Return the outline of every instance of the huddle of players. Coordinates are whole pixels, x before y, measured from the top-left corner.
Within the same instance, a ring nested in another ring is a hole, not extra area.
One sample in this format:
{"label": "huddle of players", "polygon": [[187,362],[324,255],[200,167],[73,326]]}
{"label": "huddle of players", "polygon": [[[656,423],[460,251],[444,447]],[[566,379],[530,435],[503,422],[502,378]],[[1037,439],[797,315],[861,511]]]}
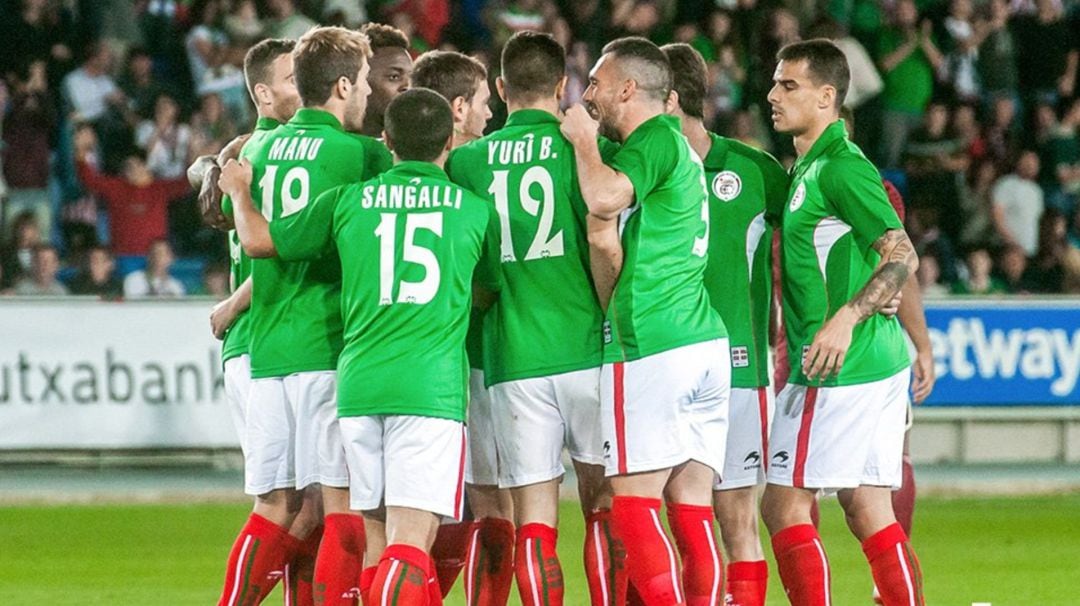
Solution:
{"label": "huddle of players", "polygon": [[[573,458],[588,526],[584,556],[592,604],[721,604],[764,604],[767,571],[757,533],[755,488],[770,463],[763,508],[786,591],[794,604],[828,604],[828,564],[808,513],[817,489],[838,489],[887,604],[921,603],[917,564],[906,538],[880,507],[898,482],[902,421],[890,418],[906,404],[907,352],[895,344],[898,323],[877,313],[896,293],[888,287],[913,261],[871,165],[844,136],[835,115],[847,86],[846,61],[829,42],[813,41],[784,48],[771,98],[777,127],[809,141],[790,179],[771,156],[707,132],[702,124],[706,71],[700,55],[684,44],[660,48],[639,37],[612,41],[593,69],[583,103],[557,118],[565,80],[564,50],[549,36],[525,32],[507,42],[496,88],[510,110],[505,128],[480,138],[489,116],[484,66],[458,53],[429,53],[414,68],[414,88],[388,102],[382,124],[367,111],[372,49],[367,36],[339,28],[317,28],[293,43],[266,40],[250,52],[244,68],[260,117],[256,130],[221,171],[219,184],[236,228],[231,236],[237,293],[214,312],[215,333],[225,326],[226,381],[243,429],[246,492],[256,496],[255,510],[234,544],[220,604],[258,603],[281,578],[294,603],[440,604],[462,562],[438,563],[440,519],[461,519],[466,479],[476,523],[468,525],[466,594],[470,604],[504,604],[515,576],[524,605],[562,604],[563,582],[555,548],[562,447]],[[792,351],[810,352],[779,399],[770,445],[766,367],[771,229],[784,226],[785,315]],[[367,26],[372,39],[395,39],[385,46],[400,64],[407,47],[386,28]],[[717,515],[728,555],[727,582],[711,524]],[[658,518],[665,501],[674,547]],[[349,133],[366,128],[384,141]],[[839,333],[838,344],[814,337]],[[466,358],[471,306],[474,328]]]}

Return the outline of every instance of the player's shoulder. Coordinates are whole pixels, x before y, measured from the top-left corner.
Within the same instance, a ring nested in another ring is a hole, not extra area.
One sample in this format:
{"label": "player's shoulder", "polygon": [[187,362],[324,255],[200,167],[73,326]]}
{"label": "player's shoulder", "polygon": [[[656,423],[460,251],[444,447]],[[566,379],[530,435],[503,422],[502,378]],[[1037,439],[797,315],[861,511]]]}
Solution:
{"label": "player's shoulder", "polygon": [[714,134],[714,138],[723,140],[728,146],[728,154],[740,158],[753,165],[760,170],[764,177],[769,178],[779,177],[786,178],[786,172],[781,164],[773,155],[766,151],[749,145],[735,139],[722,137]]}
{"label": "player's shoulder", "polygon": [[871,176],[876,180],[880,180],[879,172],[876,168],[854,144],[845,141],[843,145],[837,145],[829,153],[822,156],[818,159],[818,178],[823,184],[834,185],[846,179],[854,177],[864,177]]}

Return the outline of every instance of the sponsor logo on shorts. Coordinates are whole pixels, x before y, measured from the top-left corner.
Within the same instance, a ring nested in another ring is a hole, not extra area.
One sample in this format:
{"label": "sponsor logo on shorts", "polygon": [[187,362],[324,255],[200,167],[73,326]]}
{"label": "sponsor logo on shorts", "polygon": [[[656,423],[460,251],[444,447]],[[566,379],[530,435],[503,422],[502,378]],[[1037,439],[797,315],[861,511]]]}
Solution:
{"label": "sponsor logo on shorts", "polygon": [[761,459],[759,452],[755,450],[747,454],[744,458],[744,465],[743,469],[746,470],[756,469],[761,467],[760,463]]}
{"label": "sponsor logo on shorts", "polygon": [[782,450],[775,453],[772,457],[771,466],[774,467],[786,469],[788,465],[787,464],[790,458],[790,454],[786,451]]}
{"label": "sponsor logo on shorts", "polygon": [[737,197],[741,192],[742,183],[740,177],[735,173],[731,171],[724,171],[717,174],[714,178],[711,185],[713,194],[722,201],[727,202],[731,201]]}
{"label": "sponsor logo on shorts", "polygon": [[732,367],[737,368],[742,368],[749,367],[749,362],[748,347],[744,346],[737,346],[731,348]]}
{"label": "sponsor logo on shorts", "polygon": [[605,441],[603,444],[603,449],[604,453],[603,455],[605,459],[609,459],[610,457],[611,444],[610,441]]}

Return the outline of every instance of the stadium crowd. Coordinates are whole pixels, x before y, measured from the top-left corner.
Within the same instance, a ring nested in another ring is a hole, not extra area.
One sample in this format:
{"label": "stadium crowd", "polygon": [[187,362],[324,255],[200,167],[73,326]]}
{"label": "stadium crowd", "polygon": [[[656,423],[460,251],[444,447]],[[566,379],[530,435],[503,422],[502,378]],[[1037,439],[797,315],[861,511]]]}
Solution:
{"label": "stadium crowd", "polygon": [[[845,104],[854,112],[855,138],[903,195],[908,208],[907,227],[922,259],[918,277],[927,294],[1080,293],[1080,99],[1077,94],[1080,6],[1063,6],[1059,0],[849,0],[842,2],[781,2],[772,0],[102,0],[6,0],[0,10],[0,105],[3,109],[1,293],[34,295],[87,294],[109,297],[172,296],[195,293],[223,296],[227,293],[227,248],[222,234],[202,226],[183,171],[193,157],[217,151],[236,134],[249,131],[254,119],[240,67],[246,48],[264,37],[296,37],[317,23],[355,27],[370,19],[391,24],[409,34],[414,56],[434,47],[471,52],[495,70],[499,48],[515,30],[549,31],[569,49],[570,82],[565,104],[578,101],[601,45],[616,36],[644,35],[659,43],[678,41],[692,44],[709,61],[710,81],[705,123],[714,131],[771,152],[789,166],[794,156],[789,141],[769,128],[766,99],[780,46],[803,38],[829,37],[843,49],[852,68],[852,89]],[[506,109],[495,106],[488,131],[501,127]]]}

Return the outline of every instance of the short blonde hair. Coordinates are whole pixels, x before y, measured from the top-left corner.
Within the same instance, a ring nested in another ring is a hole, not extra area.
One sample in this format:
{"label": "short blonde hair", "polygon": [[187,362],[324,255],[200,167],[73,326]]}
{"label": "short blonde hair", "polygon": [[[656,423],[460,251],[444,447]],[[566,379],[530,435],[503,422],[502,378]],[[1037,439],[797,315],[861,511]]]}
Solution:
{"label": "short blonde hair", "polygon": [[334,87],[341,77],[345,77],[355,84],[357,75],[372,53],[368,37],[360,32],[340,27],[318,27],[310,30],[300,37],[293,52],[295,78],[298,92],[304,106],[318,105],[326,102],[330,97]]}

